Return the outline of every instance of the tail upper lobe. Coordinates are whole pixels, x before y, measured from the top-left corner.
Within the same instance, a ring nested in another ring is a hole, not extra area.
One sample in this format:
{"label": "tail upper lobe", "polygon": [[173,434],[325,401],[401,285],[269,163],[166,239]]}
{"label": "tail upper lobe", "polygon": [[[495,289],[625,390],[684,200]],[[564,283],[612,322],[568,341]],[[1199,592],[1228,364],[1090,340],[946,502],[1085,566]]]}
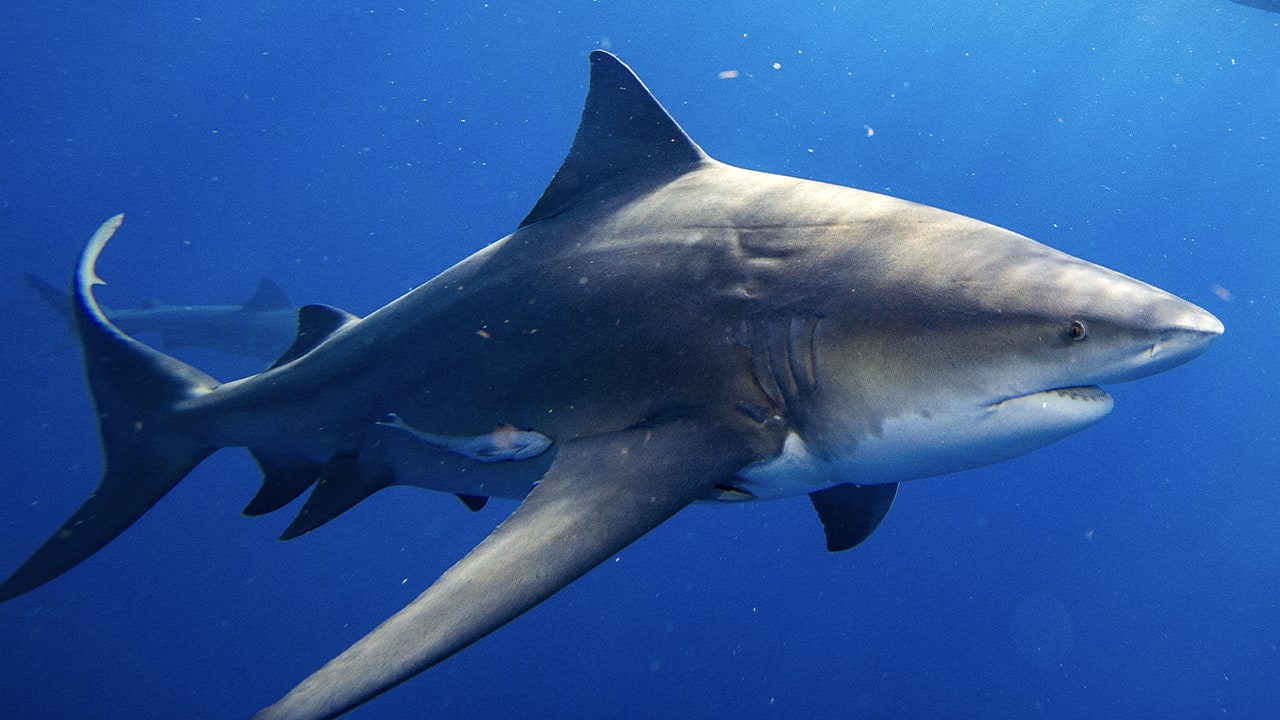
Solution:
{"label": "tail upper lobe", "polygon": [[102,225],[87,245],[78,262],[72,285],[72,315],[83,353],[86,376],[97,413],[105,466],[103,476],[93,494],[41,547],[0,586],[0,601],[11,599],[56,578],[106,545],[149,509],[201,461],[216,449],[196,437],[190,422],[185,422],[178,407],[185,401],[210,391],[218,384],[213,378],[126,336],[108,321],[92,296],[92,287],[102,282],[95,273],[97,257],[124,217],[119,214]]}

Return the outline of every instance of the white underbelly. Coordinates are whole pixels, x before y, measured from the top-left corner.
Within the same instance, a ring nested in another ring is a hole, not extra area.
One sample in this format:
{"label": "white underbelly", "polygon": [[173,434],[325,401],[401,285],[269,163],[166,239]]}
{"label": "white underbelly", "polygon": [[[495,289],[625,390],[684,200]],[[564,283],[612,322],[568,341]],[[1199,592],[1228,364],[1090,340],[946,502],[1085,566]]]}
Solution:
{"label": "white underbelly", "polygon": [[789,432],[781,453],[772,459],[750,465],[736,474],[743,489],[762,499],[800,495],[842,483],[885,484],[940,475],[999,462],[1048,445],[1090,425],[1109,413],[1114,403],[1109,395],[1095,387],[1030,394],[993,405],[966,405],[950,411],[898,416],[882,421],[879,433],[856,438],[851,432],[848,445],[821,448],[811,447],[796,431]]}

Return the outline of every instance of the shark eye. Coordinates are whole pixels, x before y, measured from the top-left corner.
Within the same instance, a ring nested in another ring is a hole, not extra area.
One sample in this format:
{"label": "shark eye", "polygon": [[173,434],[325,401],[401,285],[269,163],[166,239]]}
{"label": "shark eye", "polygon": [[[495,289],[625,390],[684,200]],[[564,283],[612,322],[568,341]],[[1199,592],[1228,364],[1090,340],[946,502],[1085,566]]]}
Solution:
{"label": "shark eye", "polygon": [[1080,320],[1073,320],[1068,327],[1068,337],[1073,341],[1082,341],[1086,339],[1088,331],[1084,322]]}

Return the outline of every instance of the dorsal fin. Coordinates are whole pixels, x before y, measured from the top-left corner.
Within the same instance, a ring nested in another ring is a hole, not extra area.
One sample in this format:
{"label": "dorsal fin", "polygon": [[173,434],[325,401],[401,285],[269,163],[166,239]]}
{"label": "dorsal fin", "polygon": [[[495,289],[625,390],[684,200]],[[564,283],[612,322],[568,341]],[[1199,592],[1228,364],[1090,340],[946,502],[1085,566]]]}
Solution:
{"label": "dorsal fin", "polygon": [[572,147],[560,168],[520,227],[552,217],[574,203],[584,194],[601,186],[613,184],[633,185],[658,182],[676,177],[707,157],[670,116],[630,68],[608,52],[597,50],[590,54],[590,84],[581,119]]}
{"label": "dorsal fin", "polygon": [[294,342],[276,362],[271,365],[269,369],[274,369],[293,361],[311,351],[335,332],[348,324],[360,320],[357,316],[335,307],[311,303],[298,309],[298,331]]}
{"label": "dorsal fin", "polygon": [[243,310],[278,310],[291,308],[289,302],[283,291],[272,281],[266,278],[262,278],[253,296],[242,305]]}

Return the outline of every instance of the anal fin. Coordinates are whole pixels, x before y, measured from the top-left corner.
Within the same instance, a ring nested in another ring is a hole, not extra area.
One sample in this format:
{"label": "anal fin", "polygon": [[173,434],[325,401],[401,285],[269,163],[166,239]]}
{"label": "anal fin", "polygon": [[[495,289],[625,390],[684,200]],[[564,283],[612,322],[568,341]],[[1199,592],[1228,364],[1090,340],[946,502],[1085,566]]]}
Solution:
{"label": "anal fin", "polygon": [[281,540],[289,540],[316,529],[352,507],[375,492],[390,485],[390,474],[371,467],[357,455],[339,454],[331,457],[323,464],[316,486],[292,522],[281,535]]}

